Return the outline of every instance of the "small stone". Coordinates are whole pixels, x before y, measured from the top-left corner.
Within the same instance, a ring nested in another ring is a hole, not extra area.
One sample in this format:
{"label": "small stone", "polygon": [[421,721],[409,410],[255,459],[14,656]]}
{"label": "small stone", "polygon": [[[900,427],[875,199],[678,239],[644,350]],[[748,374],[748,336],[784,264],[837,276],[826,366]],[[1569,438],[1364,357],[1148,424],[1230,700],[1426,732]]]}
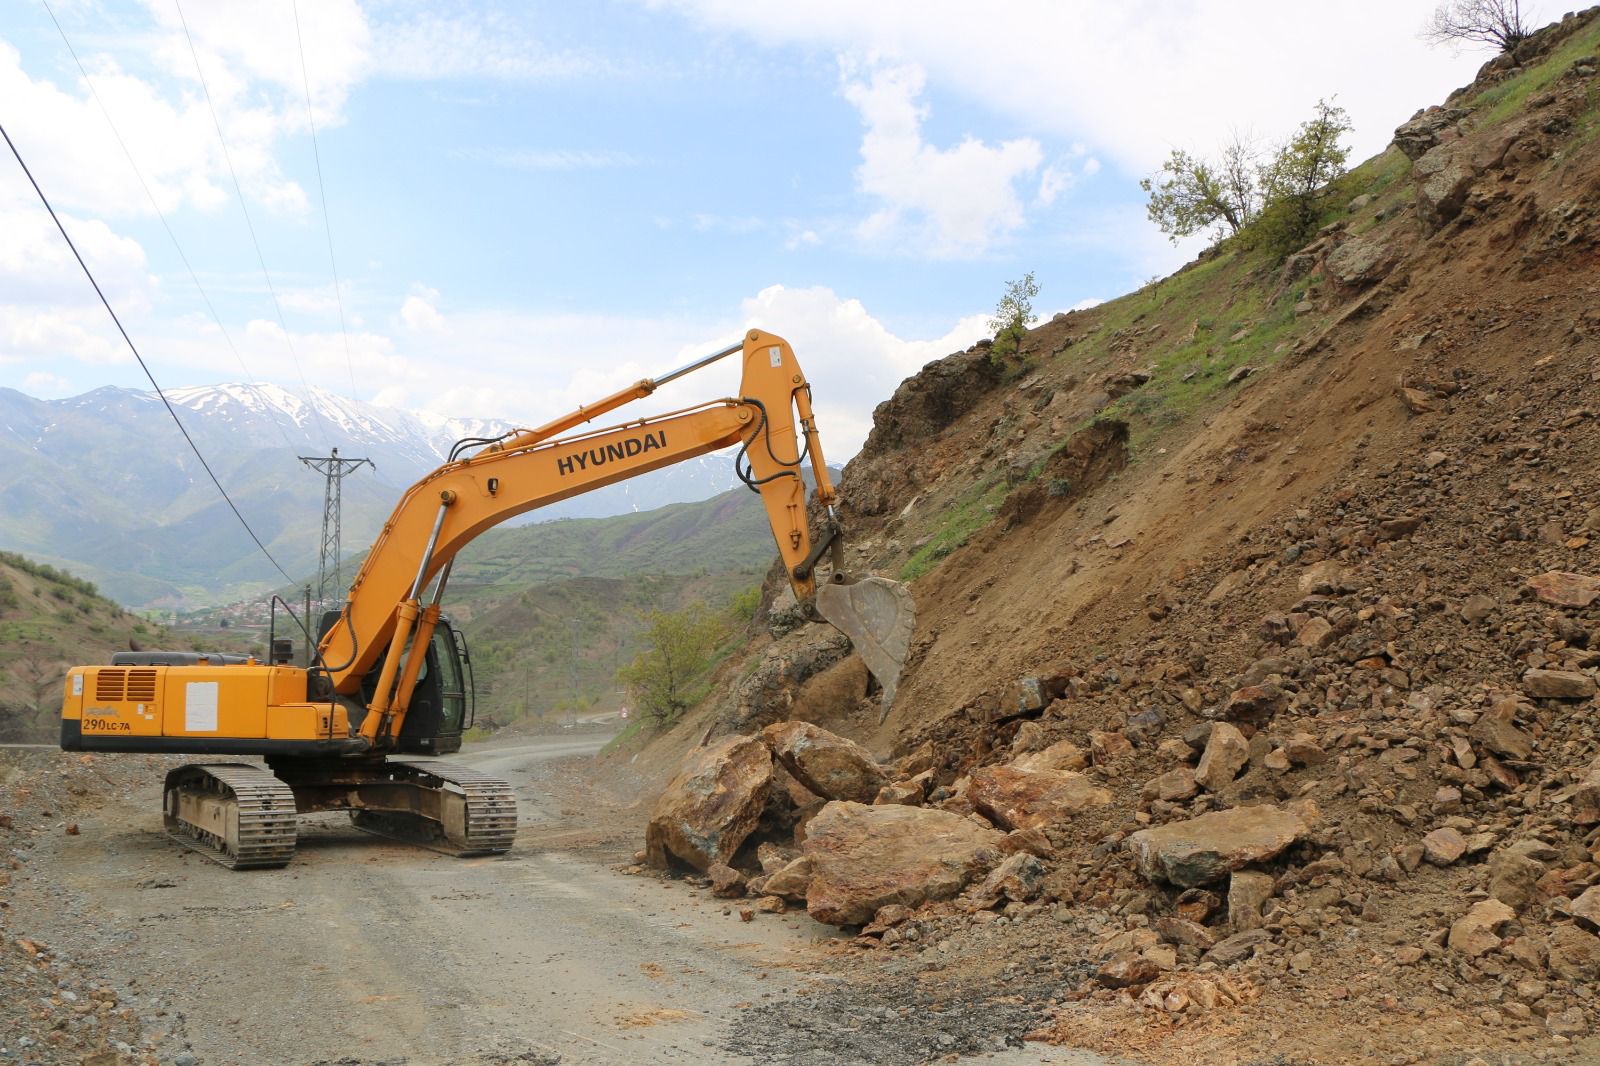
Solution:
{"label": "small stone", "polygon": [[1465,600],[1460,609],[1461,616],[1467,621],[1473,623],[1482,622],[1491,616],[1497,609],[1497,603],[1493,598],[1482,594],[1474,594]]}
{"label": "small stone", "polygon": [[1105,987],[1119,989],[1148,983],[1158,977],[1161,971],[1156,963],[1140,954],[1131,950],[1119,952],[1102,964],[1096,974],[1097,981]]}
{"label": "small stone", "polygon": [[1180,766],[1148,781],[1141,790],[1141,795],[1147,799],[1157,799],[1169,803],[1186,801],[1198,793],[1198,785],[1194,771],[1186,766]]}
{"label": "small stone", "polygon": [[1416,964],[1426,957],[1426,950],[1416,946],[1407,946],[1397,950],[1394,955],[1395,962],[1402,966],[1411,966]]}
{"label": "small stone", "polygon": [[1499,947],[1501,942],[1498,930],[1515,917],[1514,909],[1497,900],[1489,899],[1476,903],[1450,927],[1447,944],[1450,949],[1474,959]]}
{"label": "small stone", "polygon": [[1232,782],[1249,760],[1249,746],[1240,730],[1228,722],[1217,722],[1212,725],[1207,745],[1194,774],[1195,782],[1213,792]]}
{"label": "small stone", "polygon": [[1582,927],[1592,932],[1600,931],[1600,886],[1592,886],[1579,895],[1571,904],[1569,908],[1575,922]]}
{"label": "small stone", "polygon": [[1600,578],[1570,572],[1550,571],[1530,579],[1528,585],[1542,601],[1561,606],[1582,608],[1587,607],[1600,599]]}
{"label": "small stone", "polygon": [[1319,617],[1311,617],[1296,631],[1296,642],[1301,646],[1309,649],[1318,650],[1325,648],[1337,638],[1337,634],[1332,625],[1326,619]]}
{"label": "small stone", "polygon": [[1433,401],[1429,394],[1415,388],[1401,388],[1399,394],[1403,405],[1413,414],[1420,415],[1433,410]]}
{"label": "small stone", "polygon": [[1273,750],[1267,754],[1263,760],[1263,764],[1267,769],[1277,772],[1287,771],[1292,765],[1285,750],[1281,747]]}
{"label": "small stone", "polygon": [[1309,734],[1297,733],[1284,744],[1283,749],[1291,764],[1303,766],[1314,766],[1322,764],[1327,758],[1326,752]]}
{"label": "small stone", "polygon": [[1220,942],[1217,946],[1206,953],[1205,960],[1224,967],[1249,958],[1259,946],[1269,943],[1271,938],[1266,930],[1258,928],[1239,932]]}
{"label": "small stone", "polygon": [[1163,916],[1156,919],[1154,926],[1157,933],[1165,941],[1176,945],[1197,947],[1202,950],[1208,950],[1216,945],[1218,938],[1214,932],[1199,923],[1175,916]]}
{"label": "small stone", "polygon": [[1576,1005],[1562,1011],[1549,1014],[1545,1020],[1547,1028],[1552,1035],[1572,1038],[1580,1036],[1587,1032],[1589,1027],[1587,1019],[1582,1009]]}
{"label": "small stone", "polygon": [[1528,695],[1538,698],[1573,699],[1586,699],[1596,694],[1596,684],[1594,678],[1582,672],[1562,670],[1532,669],[1523,674],[1523,689]]}
{"label": "small stone", "polygon": [[1275,889],[1275,879],[1269,873],[1249,870],[1238,870],[1231,873],[1227,901],[1229,927],[1237,932],[1258,928],[1262,923],[1262,906],[1273,896]]}
{"label": "small stone", "polygon": [[707,872],[710,878],[713,896],[720,898],[740,898],[746,894],[746,878],[744,874],[723,863],[713,863]]}
{"label": "small stone", "polygon": [[1423,521],[1422,516],[1405,516],[1381,521],[1378,525],[1378,539],[1385,541],[1397,540],[1413,534],[1419,529]]}
{"label": "small stone", "polygon": [[1425,860],[1437,866],[1449,866],[1459,860],[1466,852],[1467,842],[1461,833],[1453,828],[1445,827],[1433,831],[1422,838]]}

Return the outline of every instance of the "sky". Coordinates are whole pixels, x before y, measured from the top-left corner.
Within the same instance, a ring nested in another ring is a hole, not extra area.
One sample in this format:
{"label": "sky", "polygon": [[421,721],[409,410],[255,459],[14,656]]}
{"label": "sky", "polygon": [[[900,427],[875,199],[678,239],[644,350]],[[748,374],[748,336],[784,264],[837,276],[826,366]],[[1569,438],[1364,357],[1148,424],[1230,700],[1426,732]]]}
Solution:
{"label": "sky", "polygon": [[[872,408],[918,367],[980,338],[1007,282],[1033,273],[1042,315],[1111,298],[1182,266],[1200,245],[1171,245],[1146,218],[1139,183],[1176,147],[1208,154],[1238,129],[1268,144],[1285,136],[1326,96],[1350,112],[1354,162],[1383,150],[1396,124],[1468,81],[1487,55],[1427,46],[1417,36],[1431,3],[1351,0],[1336,10],[1274,0],[1079,3],[1074,0],[807,0],[591,0],[581,3],[377,0],[28,0],[0,4],[0,122],[16,143],[163,387],[262,380],[438,414],[537,423],[764,327],[789,339],[811,380],[829,460],[847,460],[867,435]],[[145,388],[145,379],[16,164],[0,154],[0,386],[54,399],[108,385]],[[725,364],[654,398],[657,408],[734,393],[738,375]]]}

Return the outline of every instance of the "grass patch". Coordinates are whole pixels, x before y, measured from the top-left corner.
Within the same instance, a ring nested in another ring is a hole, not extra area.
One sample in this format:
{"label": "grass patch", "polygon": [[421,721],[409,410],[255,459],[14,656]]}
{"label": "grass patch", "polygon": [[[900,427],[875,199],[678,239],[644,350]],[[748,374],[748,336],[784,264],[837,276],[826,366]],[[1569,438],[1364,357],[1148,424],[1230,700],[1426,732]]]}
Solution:
{"label": "grass patch", "polygon": [[1600,47],[1600,21],[1572,36],[1539,64],[1480,93],[1469,103],[1475,110],[1473,117],[1474,124],[1480,127],[1500,122],[1522,109],[1531,96],[1547,89],[1581,56],[1592,54]]}
{"label": "grass patch", "polygon": [[945,513],[942,523],[929,542],[915,552],[902,568],[900,576],[902,581],[913,581],[929,571],[941,560],[965,544],[974,533],[986,526],[1010,491],[1004,480],[995,480],[978,485]]}
{"label": "grass patch", "polygon": [[641,733],[647,724],[646,718],[642,713],[637,717],[631,717],[625,727],[608,741],[600,750],[599,755],[604,756],[623,749],[636,737]]}

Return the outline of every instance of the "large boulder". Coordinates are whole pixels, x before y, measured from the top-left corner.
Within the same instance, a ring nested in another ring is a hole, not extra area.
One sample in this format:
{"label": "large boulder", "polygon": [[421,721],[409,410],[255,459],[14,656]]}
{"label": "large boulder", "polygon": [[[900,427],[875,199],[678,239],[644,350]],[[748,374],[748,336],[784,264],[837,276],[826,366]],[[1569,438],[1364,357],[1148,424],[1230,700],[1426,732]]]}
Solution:
{"label": "large boulder", "polygon": [[735,735],[723,738],[708,747],[692,752],[656,802],[646,832],[647,862],[661,869],[674,859],[703,872],[716,863],[728,863],[757,823],[768,800],[773,774],[771,754],[759,738]]}
{"label": "large boulder", "polygon": [[1272,858],[1301,838],[1308,830],[1300,816],[1276,806],[1264,805],[1231,809],[1132,833],[1126,842],[1144,876],[1188,888],[1221,879],[1232,871]]}
{"label": "large boulder", "polygon": [[1012,765],[983,767],[972,774],[967,796],[973,807],[995,824],[1011,830],[1048,826],[1067,822],[1086,809],[1108,805],[1112,800],[1111,793],[1081,774],[1065,770],[1025,770]]}
{"label": "large boulder", "polygon": [[835,925],[859,925],[869,921],[879,908],[894,903],[914,908],[927,901],[955,898],[974,877],[983,875],[1000,861],[1001,832],[980,826],[974,820],[937,809],[840,801],[828,804],[810,823],[802,851],[811,862],[806,908],[813,919]]}
{"label": "large boulder", "polygon": [[852,741],[807,722],[789,721],[774,724],[763,730],[762,736],[774,755],[796,780],[812,792],[826,799],[871,803],[887,782],[887,777],[869,751]]}
{"label": "large boulder", "polygon": [[1361,287],[1379,280],[1390,272],[1399,260],[1400,253],[1394,240],[1375,234],[1366,234],[1346,241],[1326,257],[1325,265],[1328,275],[1340,284],[1349,287]]}

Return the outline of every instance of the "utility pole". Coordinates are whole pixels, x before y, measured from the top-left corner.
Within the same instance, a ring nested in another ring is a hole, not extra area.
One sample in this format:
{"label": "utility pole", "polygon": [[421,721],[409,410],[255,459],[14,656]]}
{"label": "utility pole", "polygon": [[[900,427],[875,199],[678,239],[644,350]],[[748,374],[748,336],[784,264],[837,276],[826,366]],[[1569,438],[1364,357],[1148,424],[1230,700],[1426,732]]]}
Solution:
{"label": "utility pole", "polygon": [[353,459],[341,458],[333,447],[327,457],[298,456],[304,464],[325,477],[324,505],[317,585],[317,602],[326,605],[330,591],[335,595],[341,595],[344,589],[340,572],[340,534],[342,493],[341,484],[344,478],[364,464],[376,468],[368,458]]}

